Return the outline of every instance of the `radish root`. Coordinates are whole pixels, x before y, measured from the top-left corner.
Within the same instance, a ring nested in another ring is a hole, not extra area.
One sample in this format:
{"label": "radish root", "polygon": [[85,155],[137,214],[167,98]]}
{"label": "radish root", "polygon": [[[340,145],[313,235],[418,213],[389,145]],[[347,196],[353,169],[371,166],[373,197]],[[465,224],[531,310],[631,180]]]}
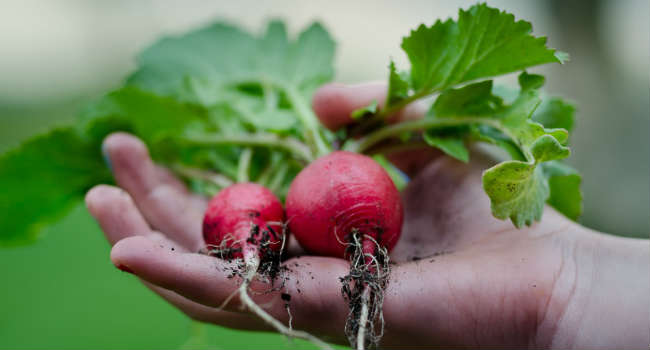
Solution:
{"label": "radish root", "polygon": [[323,349],[331,350],[332,349],[329,345],[318,338],[306,332],[295,330],[286,326],[277,320],[265,311],[250,298],[248,291],[250,284],[255,277],[260,263],[260,260],[256,253],[245,260],[246,271],[244,278],[239,288],[240,298],[243,305],[254,314],[264,321],[278,332],[290,338],[296,338],[306,340]]}
{"label": "radish root", "polygon": [[[356,349],[364,349],[368,347],[376,347],[384,332],[383,304],[384,292],[387,286],[390,269],[388,251],[370,236],[360,234],[356,229],[350,235],[348,251],[350,255],[351,268],[349,274],[341,278],[343,295],[348,301],[350,311],[345,326],[345,332],[351,346]],[[364,249],[364,242],[368,243]],[[368,247],[372,247],[371,251],[368,251]]]}
{"label": "radish root", "polygon": [[368,321],[368,301],[370,288],[364,288],[362,296],[361,313],[360,311],[359,328],[357,333],[356,346],[356,350],[361,350],[365,349],[366,325]]}
{"label": "radish root", "polygon": [[[241,277],[242,281],[238,289],[231,293],[217,309],[222,310],[231,301],[234,296],[238,294],[243,308],[247,309],[281,334],[289,338],[303,339],[312,343],[321,349],[332,350],[330,345],[307,332],[292,329],[292,316],[287,302],[286,307],[289,318],[289,328],[269,314],[253,301],[249,293],[250,285],[255,278],[261,278],[272,285],[278,273],[284,271],[280,266],[282,255],[286,246],[286,225],[282,224],[283,228],[281,233],[281,247],[278,253],[269,247],[275,243],[267,241],[263,238],[259,241],[252,241],[251,244],[257,244],[255,249],[243,249],[249,241],[254,240],[259,227],[251,226],[251,235],[246,241],[242,240],[237,241],[230,235],[225,235],[220,245],[216,246],[208,246],[207,255],[220,257],[225,260],[232,261],[236,253],[243,253],[243,263],[238,263],[232,272],[231,277],[237,275]],[[284,286],[284,279],[280,286],[258,293],[265,294],[281,290]],[[270,225],[276,222],[267,222],[268,231],[275,234]]]}

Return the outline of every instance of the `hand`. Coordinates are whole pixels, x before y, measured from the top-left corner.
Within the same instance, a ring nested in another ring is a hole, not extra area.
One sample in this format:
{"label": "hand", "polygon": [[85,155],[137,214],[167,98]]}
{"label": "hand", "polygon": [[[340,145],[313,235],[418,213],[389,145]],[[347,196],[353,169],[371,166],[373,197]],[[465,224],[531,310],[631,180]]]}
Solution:
{"label": "hand", "polygon": [[[390,256],[399,264],[394,265],[384,302],[386,329],[381,346],[554,347],[646,347],[648,343],[648,241],[617,238],[596,233],[571,222],[550,208],[546,208],[542,221],[530,228],[516,230],[511,223],[493,218],[480,181],[481,171],[491,164],[476,154],[470,164],[462,164],[429,149],[397,154],[391,159],[413,179],[404,192],[405,222],[401,240]],[[104,148],[120,188],[101,185],[89,191],[86,200],[89,210],[99,223],[113,247],[110,258],[116,266],[139,277],[147,286],[195,320],[241,329],[266,330],[267,326],[241,309],[237,300],[231,301],[223,312],[216,309],[239,286],[239,279],[227,277],[228,262],[196,253],[202,246],[201,223],[207,199],[190,194],[182,184],[164,169],[153,164],[143,143],[130,135],[119,133],[106,138]],[[291,311],[294,328],[308,331],[331,341],[345,343],[343,328],[348,310],[340,292],[339,278],[348,272],[348,263],[342,259],[308,256],[295,256],[284,263],[291,268],[284,292],[291,295]],[[334,84],[324,87],[314,97],[314,108],[325,126],[336,128],[348,123],[350,111],[384,97],[385,85],[367,84],[349,87]],[[253,296],[255,301],[280,321],[287,323],[288,315],[279,292]],[[395,117],[396,121],[421,116],[421,106],[410,106]]]}

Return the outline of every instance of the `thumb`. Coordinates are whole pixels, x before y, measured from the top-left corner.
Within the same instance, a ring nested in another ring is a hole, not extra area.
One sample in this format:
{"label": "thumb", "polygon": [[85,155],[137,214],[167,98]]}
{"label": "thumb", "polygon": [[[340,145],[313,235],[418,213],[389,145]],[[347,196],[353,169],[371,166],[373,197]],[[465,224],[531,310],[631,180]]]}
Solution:
{"label": "thumb", "polygon": [[[334,83],[325,85],[316,91],[312,100],[313,108],[321,123],[330,130],[336,130],[353,122],[351,115],[353,111],[368,105],[376,101],[381,109],[384,105],[387,88],[386,84],[382,82],[370,82],[361,84],[349,85]],[[440,156],[440,152],[430,147],[422,148],[396,152],[388,155],[388,159],[401,170],[411,177],[426,166],[431,160]],[[427,107],[421,100],[407,106],[389,118],[389,122],[394,123],[421,118],[425,114]]]}
{"label": "thumb", "polygon": [[[327,84],[318,89],[314,95],[312,102],[313,108],[318,117],[323,125],[331,130],[336,130],[348,124],[352,123],[351,113],[355,110],[366,106],[376,101],[381,109],[384,105],[387,89],[387,85],[382,82],[368,82],[353,85],[349,85],[337,83]],[[396,122],[421,118],[426,112],[426,105],[420,102],[416,102],[409,105],[391,117],[391,122]]]}

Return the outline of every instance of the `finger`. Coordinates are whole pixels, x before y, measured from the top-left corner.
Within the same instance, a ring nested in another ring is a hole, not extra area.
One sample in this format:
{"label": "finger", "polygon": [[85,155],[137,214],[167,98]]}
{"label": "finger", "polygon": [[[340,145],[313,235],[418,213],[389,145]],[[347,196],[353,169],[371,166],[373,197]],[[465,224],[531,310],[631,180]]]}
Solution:
{"label": "finger", "polygon": [[[86,201],[88,209],[98,222],[111,245],[124,238],[136,235],[144,235],[153,241],[182,251],[182,248],[159,233],[152,233],[146,222],[127,193],[116,187],[104,185],[98,185],[89,191],[86,197]],[[212,323],[232,328],[251,330],[264,330],[265,326],[261,324],[249,315],[222,311],[196,303],[173,292],[145,282],[145,285],[192,318],[199,321]],[[121,269],[129,270],[121,265]]]}
{"label": "finger", "polygon": [[144,216],[153,228],[166,233],[174,240],[191,250],[197,250],[202,246],[201,231],[201,226],[205,202],[197,201],[178,181],[155,165],[150,158],[146,147],[143,142],[131,135],[124,133],[115,133],[106,138],[104,142],[104,150],[110,161],[117,183],[129,193]]}
{"label": "finger", "polygon": [[[387,87],[385,83],[375,82],[361,84],[347,85],[334,83],[325,85],[318,89],[314,95],[312,103],[315,112],[323,125],[332,130],[336,130],[343,126],[352,122],[351,113],[355,110],[366,106],[376,100],[380,108],[384,105]],[[426,113],[426,105],[418,101],[409,105],[397,113],[392,120],[394,122],[421,118]]]}
{"label": "finger", "polygon": [[[104,185],[98,185],[89,191],[86,197],[86,203],[89,210],[98,222],[111,245],[124,238],[136,235],[145,235],[153,241],[180,250],[184,249],[158,233],[152,233],[148,225],[135,206],[128,193],[116,187]],[[266,330],[266,326],[250,315],[217,310],[213,308],[194,302],[173,292],[151,284],[152,283],[144,282],[147,287],[178,308],[190,317],[198,321],[211,323],[232,328],[247,330]]]}
{"label": "finger", "polygon": [[[118,266],[123,266],[145,280],[158,286],[175,292],[191,300],[204,305],[215,307],[220,306],[238,287],[241,280],[230,275],[237,269],[237,262],[230,263],[204,255],[171,251],[168,247],[154,242],[144,237],[131,237],[117,243],[111,253],[111,260]],[[251,297],[263,308],[277,319],[286,324],[289,318],[281,293],[290,294],[290,309],[294,327],[302,329],[314,329],[334,336],[339,335],[347,313],[347,307],[341,299],[339,278],[347,273],[348,265],[344,260],[328,258],[305,257],[288,260],[285,284],[280,291],[259,292],[268,291],[271,287],[261,282],[255,283],[252,287]],[[226,307],[231,311],[241,310],[238,298],[234,298]]]}
{"label": "finger", "polygon": [[[321,87],[315,94],[313,100],[313,107],[322,124],[330,129],[335,130],[353,121],[350,115],[356,109],[366,106],[374,101],[378,101],[379,107],[383,106],[386,94],[386,83],[366,83],[354,85],[331,84]],[[417,149],[396,152],[387,155],[388,159],[397,167],[409,176],[413,176],[426,166],[430,161],[440,156],[441,152],[430,147],[425,147]],[[421,100],[409,105],[390,118],[389,122],[397,122],[422,118],[426,111],[426,105]]]}
{"label": "finger", "polygon": [[97,221],[110,244],[112,245],[124,238],[139,234],[147,234],[151,232],[151,229],[135,205],[128,193],[116,187],[105,185],[98,185],[93,188],[86,194],[85,201],[87,208],[91,214]]}

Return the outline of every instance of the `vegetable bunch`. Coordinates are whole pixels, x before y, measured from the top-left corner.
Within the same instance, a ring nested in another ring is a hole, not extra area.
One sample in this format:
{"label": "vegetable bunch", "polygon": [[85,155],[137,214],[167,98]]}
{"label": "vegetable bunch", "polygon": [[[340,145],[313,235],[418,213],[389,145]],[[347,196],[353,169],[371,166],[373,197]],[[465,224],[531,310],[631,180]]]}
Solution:
{"label": "vegetable bunch", "polygon": [[[245,193],[264,193],[265,200],[277,207],[286,197],[289,228],[312,252],[347,257],[353,262],[351,273],[343,286],[348,298],[362,298],[368,305],[381,305],[380,291],[385,287],[388,260],[387,249],[395,245],[402,219],[398,191],[405,183],[403,176],[383,157],[392,151],[412,147],[434,147],[463,162],[469,162],[468,144],[480,142],[503,150],[508,157],[483,173],[483,187],[491,201],[492,215],[521,227],[540,219],[546,202],[573,220],[581,214],[580,175],[560,161],[570,155],[568,144],[575,108],[563,99],[542,94],[544,77],[525,71],[540,64],[565,62],[569,56],[546,46],[546,38],[533,36],[531,24],[482,3],[460,11],[458,18],[418,26],[400,44],[411,66],[398,68],[394,62],[389,62],[387,101],[377,101],[352,113],[353,126],[334,132],[321,127],[309,103],[316,88],[332,80],[335,43],[321,25],[316,22],[291,40],[282,21],[271,22],[261,36],[252,35],[236,27],[219,22],[180,36],[163,38],[138,56],[138,67],[122,87],[93,102],[81,112],[76,122],[30,139],[0,157],[0,245],[26,244],[35,240],[40,229],[69,211],[94,184],[113,181],[101,157],[102,138],[115,131],[133,132],[147,144],[154,159],[182,177],[194,192],[212,196],[238,182]],[[317,229],[317,237],[305,232],[310,223],[305,215],[323,213],[323,223],[369,197],[371,204],[363,208],[377,217],[377,222],[348,221]],[[436,96],[424,118],[391,125],[387,119],[409,103]],[[362,333],[376,320],[361,317],[362,310],[351,310],[357,321],[350,333]],[[518,89],[496,85],[492,78],[512,73],[518,74]],[[277,210],[268,218],[249,219],[262,226],[270,222],[275,234],[283,217]],[[345,193],[333,185],[319,192],[318,185],[325,177],[344,187],[353,184],[357,192]],[[213,205],[246,222],[246,212],[229,209],[228,202],[218,201]],[[227,234],[206,226],[209,244],[218,245]],[[361,348],[377,339],[363,334],[350,340]],[[391,231],[391,242],[382,242],[382,234]],[[337,248],[336,241],[351,245],[354,249]],[[246,255],[259,266],[255,252]],[[237,228],[243,238],[251,232]],[[360,280],[358,273],[375,276]],[[315,209],[320,199],[329,203]],[[305,196],[305,191],[314,191],[316,197]],[[343,177],[345,170],[358,176]],[[331,234],[332,227],[346,229]]]}

